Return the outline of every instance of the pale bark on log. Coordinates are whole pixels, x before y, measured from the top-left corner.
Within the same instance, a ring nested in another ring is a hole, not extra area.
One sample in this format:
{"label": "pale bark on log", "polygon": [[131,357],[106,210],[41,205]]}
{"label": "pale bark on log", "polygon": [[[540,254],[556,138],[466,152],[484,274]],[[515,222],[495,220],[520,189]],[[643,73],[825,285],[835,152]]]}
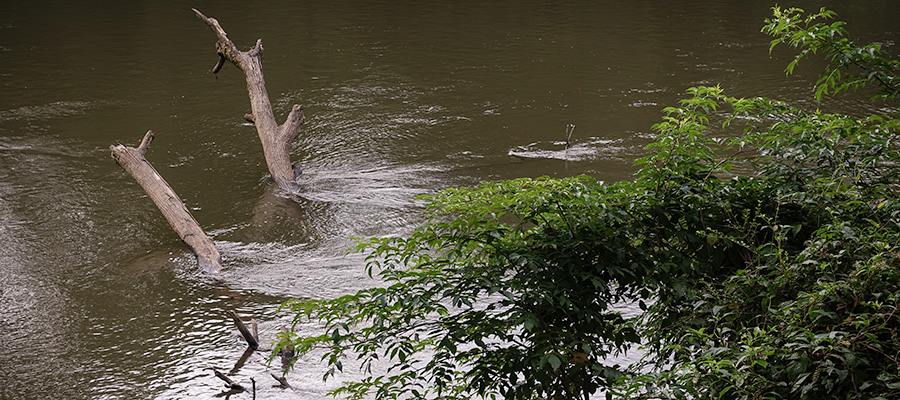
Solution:
{"label": "pale bark on log", "polygon": [[154,137],[152,131],[148,131],[137,148],[115,145],[110,146],[111,155],[125,171],[129,173],[144,190],[161,212],[175,232],[187,246],[196,256],[201,267],[208,272],[218,275],[222,268],[222,259],[211,238],[207,236],[180,198],[149,162],[144,157],[147,150]]}
{"label": "pale bark on log", "polygon": [[257,40],[256,45],[248,51],[240,51],[229,38],[216,19],[207,17],[196,9],[192,9],[199,18],[206,23],[217,36],[218,40],[216,46],[219,59],[213,70],[214,73],[218,72],[225,60],[230,61],[244,73],[251,104],[252,118],[261,142],[269,171],[275,181],[281,188],[293,192],[298,191],[295,169],[290,162],[290,146],[298,135],[305,119],[301,105],[294,105],[285,122],[279,126],[276,122],[267,92],[263,75],[261,61],[263,50],[261,39]]}

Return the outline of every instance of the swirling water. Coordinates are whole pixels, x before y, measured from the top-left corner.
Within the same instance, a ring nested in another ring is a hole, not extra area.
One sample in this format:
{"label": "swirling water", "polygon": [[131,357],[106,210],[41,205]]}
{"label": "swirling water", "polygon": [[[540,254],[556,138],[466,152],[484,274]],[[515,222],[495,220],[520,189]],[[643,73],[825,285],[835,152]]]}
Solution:
{"label": "swirling water", "polygon": [[[277,308],[287,298],[336,296],[369,285],[360,255],[344,255],[353,237],[404,235],[420,222],[423,204],[414,197],[452,186],[519,177],[593,175],[605,180],[629,179],[663,107],[675,104],[688,86],[718,84],[735,96],[765,95],[816,107],[809,99],[815,61],[790,78],[781,70],[791,55],[785,48],[768,55],[768,39],[758,31],[772,4],[725,1],[692,2],[639,0],[630,2],[332,2],[127,2],[9,2],[0,4],[0,323],[5,335],[0,357],[0,399],[214,398],[225,395],[210,367],[230,374],[244,383],[255,377],[261,399],[319,399],[335,382],[322,383],[323,369],[314,357],[301,360],[288,377],[294,389],[275,388],[264,352],[241,357],[245,346],[223,311],[229,308],[260,321],[261,336],[271,338],[291,317]],[[304,104],[308,120],[291,153],[303,170],[300,197],[283,197],[269,184],[255,130],[240,118],[249,109],[242,75],[230,65],[216,76],[208,72],[216,60],[213,35],[192,15],[192,6],[218,19],[238,46],[248,47],[262,37],[268,90],[279,119],[296,103]],[[108,157],[110,143],[136,144],[149,128],[158,135],[147,156],[217,242],[227,264],[221,281],[205,277],[141,189]],[[892,1],[801,3],[806,8],[832,7],[862,41],[879,41],[896,54],[900,5]],[[867,112],[875,106],[846,95],[822,106],[847,113]],[[571,147],[565,148],[565,125],[576,124]]]}

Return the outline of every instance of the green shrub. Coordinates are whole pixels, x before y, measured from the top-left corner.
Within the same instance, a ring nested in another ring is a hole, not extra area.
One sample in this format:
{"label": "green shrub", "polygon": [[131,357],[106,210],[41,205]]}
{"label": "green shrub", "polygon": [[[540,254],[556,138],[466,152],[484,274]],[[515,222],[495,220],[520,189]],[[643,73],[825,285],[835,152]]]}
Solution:
{"label": "green shrub", "polygon": [[[332,394],[348,397],[466,399],[470,398],[547,399],[586,398],[600,389],[617,398],[900,398],[900,356],[898,310],[900,211],[898,122],[887,115],[860,117],[807,111],[766,98],[740,99],[726,96],[719,87],[697,87],[676,107],[666,108],[662,122],[654,126],[657,136],[634,181],[608,184],[586,177],[563,179],[521,179],[443,191],[429,198],[428,221],[407,238],[375,238],[360,242],[358,250],[367,252],[367,271],[382,284],[338,299],[296,300],[284,305],[296,313],[295,324],[310,320],[322,322],[325,333],[313,337],[290,336],[301,355],[318,348],[329,367],[326,378],[343,368],[345,358],[358,359],[367,375],[362,381],[346,383]],[[896,72],[898,65],[874,46],[858,47],[846,38],[841,23],[816,22],[834,16],[826,10],[805,17],[800,9],[775,10],[763,31],[801,51],[787,71],[808,54],[823,51],[830,63],[817,85],[816,97],[875,82],[883,99],[898,99]],[[649,354],[642,363],[625,367],[604,363],[605,358],[632,350],[643,342]],[[622,316],[618,303],[636,303],[644,313],[636,317]]]}

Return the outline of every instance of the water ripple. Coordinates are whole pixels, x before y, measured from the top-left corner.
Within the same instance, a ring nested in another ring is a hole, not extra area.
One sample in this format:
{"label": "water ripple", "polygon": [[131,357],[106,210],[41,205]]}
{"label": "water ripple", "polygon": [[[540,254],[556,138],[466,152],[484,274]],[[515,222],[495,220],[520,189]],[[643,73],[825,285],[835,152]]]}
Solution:
{"label": "water ripple", "polygon": [[5,110],[0,111],[0,123],[8,121],[22,120],[26,121],[45,120],[83,114],[89,110],[104,105],[100,102],[74,101],[58,101],[42,105],[34,106],[26,106],[13,109]]}

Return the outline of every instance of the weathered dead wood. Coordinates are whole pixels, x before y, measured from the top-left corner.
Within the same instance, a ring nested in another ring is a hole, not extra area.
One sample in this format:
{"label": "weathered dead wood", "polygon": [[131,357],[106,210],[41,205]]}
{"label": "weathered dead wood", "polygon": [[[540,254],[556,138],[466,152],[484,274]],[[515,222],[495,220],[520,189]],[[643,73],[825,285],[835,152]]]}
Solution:
{"label": "weathered dead wood", "polygon": [[[229,389],[245,392],[249,390],[242,385],[234,381],[224,374],[217,370],[213,369],[214,375],[225,382],[225,387]],[[254,383],[255,385],[255,380]]]}
{"label": "weathered dead wood", "polygon": [[240,51],[229,38],[216,19],[207,17],[196,9],[192,9],[198,17],[208,25],[218,38],[216,47],[219,58],[212,72],[217,73],[222,67],[225,60],[230,61],[244,73],[251,104],[252,120],[256,127],[263,149],[269,171],[276,183],[284,189],[295,193],[298,189],[296,169],[292,166],[290,159],[290,146],[298,135],[305,119],[301,105],[294,105],[285,122],[279,126],[276,122],[266,88],[262,70],[261,61],[263,50],[261,39],[258,39],[254,47],[247,51]]}
{"label": "weathered dead wood", "polygon": [[253,332],[249,329],[239,317],[235,311],[231,310],[227,310],[227,312],[231,317],[234,323],[238,329],[241,334],[247,342],[250,348],[256,350],[259,346],[259,342],[257,329],[257,325],[255,319],[251,321],[253,328]]}
{"label": "weathered dead wood", "polygon": [[111,155],[125,171],[129,173],[145,191],[158,208],[173,229],[187,246],[196,256],[201,267],[208,272],[218,274],[222,267],[222,259],[211,238],[207,236],[200,226],[174,191],[145,158],[145,154],[154,137],[152,131],[148,131],[137,148],[115,145],[110,146]]}

